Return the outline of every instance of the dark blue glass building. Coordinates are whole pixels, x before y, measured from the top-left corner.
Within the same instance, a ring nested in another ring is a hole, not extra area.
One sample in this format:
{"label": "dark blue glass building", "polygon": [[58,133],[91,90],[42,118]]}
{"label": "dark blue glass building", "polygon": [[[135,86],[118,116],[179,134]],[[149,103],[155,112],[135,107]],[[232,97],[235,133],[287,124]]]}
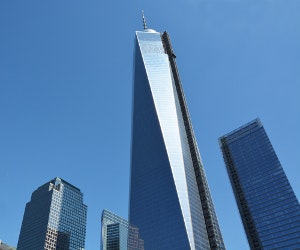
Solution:
{"label": "dark blue glass building", "polygon": [[172,49],[168,33],[160,33],[146,27],[143,31],[136,31],[134,62],[134,76],[131,161],[131,175],[129,221],[130,224],[139,228],[140,236],[144,241],[145,249],[153,250],[168,249],[176,250],[197,249],[225,249],[204,171],[188,112],[187,107],[175,61],[175,56]]}
{"label": "dark blue glass building", "polygon": [[300,249],[300,206],[266,133],[259,119],[257,119],[224,136],[219,139],[220,145],[240,213],[247,236],[251,249],[262,249],[266,250],[273,249]]}
{"label": "dark blue glass building", "polygon": [[85,242],[86,226],[87,206],[83,204],[83,195],[79,189],[64,180],[59,178],[56,178],[43,185],[33,192],[31,199],[26,205],[17,248],[19,250],[39,249],[52,250],[84,250]]}

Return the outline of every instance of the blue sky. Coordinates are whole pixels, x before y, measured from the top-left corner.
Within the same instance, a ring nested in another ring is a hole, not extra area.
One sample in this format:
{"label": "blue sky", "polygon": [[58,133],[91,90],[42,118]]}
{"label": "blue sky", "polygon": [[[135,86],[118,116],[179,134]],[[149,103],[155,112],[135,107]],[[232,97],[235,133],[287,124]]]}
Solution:
{"label": "blue sky", "polygon": [[106,208],[126,218],[128,209],[133,49],[134,31],[142,29],[141,10],[144,9],[148,26],[159,31],[168,31],[172,41],[189,109],[226,247],[230,250],[249,249],[217,141],[219,137],[257,117],[261,119],[296,194],[300,198],[299,168],[300,164],[300,69],[300,0],[198,0],[172,1],[159,0],[145,1],[56,0],[52,1],[29,0],[25,1],[10,1],[2,0],[0,4],[0,203],[0,240],[16,246],[26,202],[30,200],[31,193],[39,186],[57,176],[62,177],[82,190],[88,211],[86,250],[100,249],[100,218],[102,209]]}

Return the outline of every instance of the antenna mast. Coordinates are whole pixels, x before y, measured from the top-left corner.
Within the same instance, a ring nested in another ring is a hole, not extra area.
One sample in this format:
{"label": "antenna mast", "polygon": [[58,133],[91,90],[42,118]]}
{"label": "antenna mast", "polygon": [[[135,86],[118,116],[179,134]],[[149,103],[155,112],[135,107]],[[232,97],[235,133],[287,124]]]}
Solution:
{"label": "antenna mast", "polygon": [[142,15],[143,25],[144,30],[147,29],[146,19],[144,13],[143,9],[142,11]]}

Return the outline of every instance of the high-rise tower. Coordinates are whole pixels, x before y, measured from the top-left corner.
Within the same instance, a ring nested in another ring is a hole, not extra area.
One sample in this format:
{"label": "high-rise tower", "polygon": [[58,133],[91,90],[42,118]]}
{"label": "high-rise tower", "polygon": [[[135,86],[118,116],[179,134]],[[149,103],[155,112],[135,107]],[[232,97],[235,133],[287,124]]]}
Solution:
{"label": "high-rise tower", "polygon": [[62,179],[58,178],[54,178],[54,179],[46,183],[33,192],[31,199],[26,205],[17,248],[19,250],[39,249],[52,250],[83,250],[85,245],[86,224],[87,206],[83,204],[83,195],[78,188],[74,186]]}
{"label": "high-rise tower", "polygon": [[254,250],[279,249],[300,249],[300,206],[273,148],[265,131],[259,119],[257,119],[220,138],[219,141],[236,200],[244,226],[250,247]]}
{"label": "high-rise tower", "polygon": [[175,61],[175,56],[172,49],[169,37],[167,32],[161,33],[148,29],[144,21],[144,30],[136,32],[134,60],[134,77],[131,159],[131,176],[129,220],[130,224],[139,228],[141,237],[144,241],[145,249],[153,250],[168,249],[176,250],[189,249],[225,249],[200,156],[198,150],[187,107]]}

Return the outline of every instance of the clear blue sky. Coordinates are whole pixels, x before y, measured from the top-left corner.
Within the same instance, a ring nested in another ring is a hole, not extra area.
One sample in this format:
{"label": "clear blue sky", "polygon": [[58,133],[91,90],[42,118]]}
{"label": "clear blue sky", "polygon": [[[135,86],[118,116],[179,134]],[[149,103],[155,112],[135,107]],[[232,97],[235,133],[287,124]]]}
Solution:
{"label": "clear blue sky", "polygon": [[108,1],[59,0],[47,1],[35,0],[17,1],[1,0],[0,5],[0,207],[0,240],[16,246],[26,202],[30,200],[31,193],[39,186],[57,176],[62,177],[82,190],[88,211],[86,250],[95,250],[100,248],[100,217],[102,209],[106,208],[126,218],[128,210],[133,49],[134,31],[142,29],[141,10],[145,10],[148,26],[159,31],[167,30],[170,34],[191,116],[219,221],[227,249],[232,250],[249,249],[218,144],[217,138],[257,117],[261,119],[296,194],[300,199],[300,132],[300,0],[195,0],[175,1],[156,0]]}

